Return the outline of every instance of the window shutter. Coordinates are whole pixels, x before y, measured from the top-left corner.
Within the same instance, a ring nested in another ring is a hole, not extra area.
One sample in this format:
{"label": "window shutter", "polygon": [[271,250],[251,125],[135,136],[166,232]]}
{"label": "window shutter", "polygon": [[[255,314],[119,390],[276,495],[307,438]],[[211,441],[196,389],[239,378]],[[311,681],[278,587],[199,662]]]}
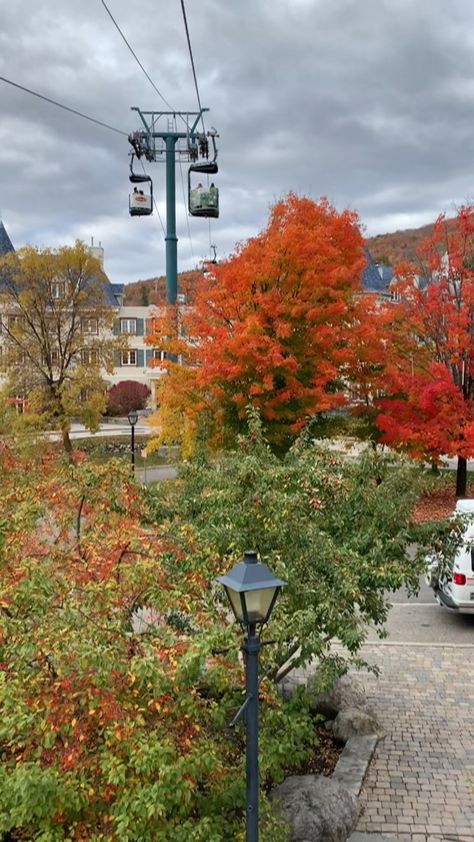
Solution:
{"label": "window shutter", "polygon": [[146,352],[146,365],[149,367],[153,358],[153,352],[151,349],[147,349]]}
{"label": "window shutter", "polygon": [[145,364],[144,357],[144,349],[138,349],[137,352],[137,366],[142,368]]}
{"label": "window shutter", "polygon": [[114,366],[117,367],[121,367],[121,352],[119,351],[114,351]]}
{"label": "window shutter", "polygon": [[115,320],[113,326],[113,333],[116,337],[117,336],[120,334],[120,322],[119,320]]}
{"label": "window shutter", "polygon": [[136,335],[141,336],[145,335],[144,334],[144,319],[137,318],[136,321]]}

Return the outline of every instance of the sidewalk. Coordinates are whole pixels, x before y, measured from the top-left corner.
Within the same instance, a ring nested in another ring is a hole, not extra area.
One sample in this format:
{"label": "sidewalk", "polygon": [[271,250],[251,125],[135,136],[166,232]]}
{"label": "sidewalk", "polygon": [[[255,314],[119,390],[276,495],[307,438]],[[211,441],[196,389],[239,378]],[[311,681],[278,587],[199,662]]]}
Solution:
{"label": "sidewalk", "polygon": [[381,670],[379,678],[369,673],[363,675],[369,701],[386,735],[378,744],[361,793],[361,810],[357,831],[363,839],[365,834],[375,834],[402,842],[474,842],[474,628],[472,646],[459,647],[455,645],[369,644],[364,647],[363,655],[369,663],[377,664]]}

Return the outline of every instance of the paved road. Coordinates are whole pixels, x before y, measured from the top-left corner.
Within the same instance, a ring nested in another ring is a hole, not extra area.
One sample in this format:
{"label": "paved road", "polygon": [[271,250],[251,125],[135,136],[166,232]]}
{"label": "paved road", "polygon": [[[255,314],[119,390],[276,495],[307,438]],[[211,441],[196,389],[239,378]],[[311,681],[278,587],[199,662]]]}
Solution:
{"label": "paved road", "polygon": [[[432,591],[422,579],[419,596],[410,598],[404,590],[388,596],[393,604],[387,625],[390,643],[411,643],[418,646],[425,644],[455,644],[459,646],[472,646],[472,653],[470,657],[474,658],[474,615],[459,615],[439,606],[435,599]],[[370,631],[368,641],[377,641],[376,632]]]}
{"label": "paved road", "polygon": [[148,468],[136,469],[135,475],[138,480],[146,484],[157,482],[163,480],[176,479],[177,475],[177,468],[172,465],[161,465]]}
{"label": "paved road", "polygon": [[[98,438],[112,436],[131,436],[131,429],[128,422],[109,422],[100,424],[98,432],[94,433],[90,433],[83,425],[75,423],[71,425],[70,439],[87,438]],[[139,421],[135,426],[135,435],[139,436],[150,435],[153,431],[146,422]],[[50,436],[59,436],[54,433]]]}

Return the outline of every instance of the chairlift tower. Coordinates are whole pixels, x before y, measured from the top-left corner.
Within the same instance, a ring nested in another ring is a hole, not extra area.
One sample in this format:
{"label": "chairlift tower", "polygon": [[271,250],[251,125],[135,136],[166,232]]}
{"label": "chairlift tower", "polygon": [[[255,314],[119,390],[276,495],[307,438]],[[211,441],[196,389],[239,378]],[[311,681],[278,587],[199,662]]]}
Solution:
{"label": "chairlift tower", "polygon": [[[203,113],[210,109],[204,108],[195,112],[142,111],[139,107],[131,107],[139,116],[144,128],[129,134],[129,141],[132,147],[131,181],[150,180],[133,175],[133,157],[144,158],[149,162],[165,161],[166,167],[166,295],[168,304],[175,304],[177,299],[177,247],[176,224],[176,188],[175,167],[176,161],[183,161],[190,164],[189,172],[217,173],[217,163],[216,132],[212,128],[208,133],[204,133]],[[217,197],[217,209],[211,212],[194,213],[191,209],[191,215],[218,216],[218,195]],[[213,158],[209,160],[209,137],[211,141]],[[183,131],[178,131],[178,119],[183,125]],[[188,174],[188,195],[191,192]],[[203,131],[197,129],[201,120]],[[150,209],[142,212],[152,213]]]}

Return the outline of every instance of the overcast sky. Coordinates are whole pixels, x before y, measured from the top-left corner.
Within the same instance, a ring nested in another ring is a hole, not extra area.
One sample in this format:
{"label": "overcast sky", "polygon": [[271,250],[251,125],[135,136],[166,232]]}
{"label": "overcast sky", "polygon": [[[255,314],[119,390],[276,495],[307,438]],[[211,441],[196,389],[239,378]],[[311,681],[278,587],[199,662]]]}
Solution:
{"label": "overcast sky", "polygon": [[[265,226],[270,204],[291,190],[316,198],[326,194],[339,210],[348,207],[357,210],[368,235],[424,224],[474,196],[474,2],[465,0],[185,0],[202,105],[211,108],[205,121],[219,130],[219,176],[221,214],[209,230],[207,220],[186,218],[181,173],[177,166],[178,269],[191,268],[208,256],[210,238],[221,257]],[[2,217],[14,245],[55,246],[93,237],[105,247],[105,268],[113,282],[128,282],[165,272],[164,234],[157,216],[132,219],[128,213],[128,138],[94,125],[0,82],[0,205]],[[124,44],[100,0],[1,0],[0,74],[128,133],[141,127],[131,105],[146,110],[166,108]],[[196,110],[197,103],[179,0],[105,0],[159,90],[176,110]],[[163,221],[165,217],[165,165],[148,164]]]}

